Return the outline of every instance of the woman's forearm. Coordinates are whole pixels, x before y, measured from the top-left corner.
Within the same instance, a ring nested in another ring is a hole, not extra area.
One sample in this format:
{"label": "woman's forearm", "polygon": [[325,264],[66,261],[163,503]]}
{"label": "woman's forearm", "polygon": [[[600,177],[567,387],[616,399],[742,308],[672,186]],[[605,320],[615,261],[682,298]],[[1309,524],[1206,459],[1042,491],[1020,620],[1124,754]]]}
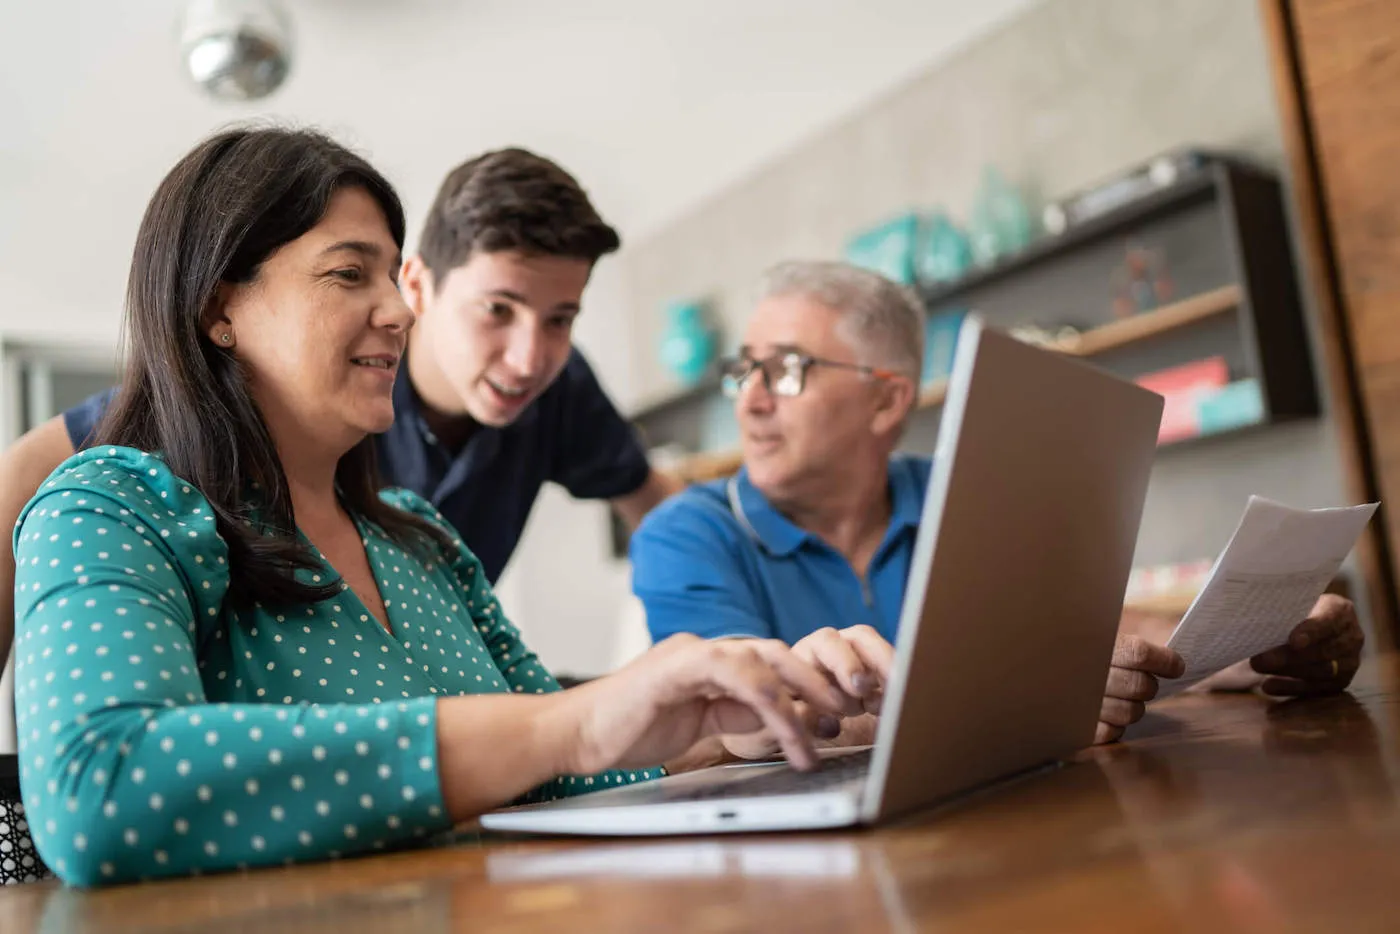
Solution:
{"label": "woman's forearm", "polygon": [[470,695],[440,698],[437,703],[437,758],[441,793],[448,815],[455,821],[465,820],[508,802],[568,770],[573,748],[569,691],[537,695]]}
{"label": "woman's forearm", "polygon": [[24,799],[42,855],[64,880],[83,885],[278,863],[290,859],[318,859],[394,845],[447,826],[434,761],[434,705],[426,699],[371,705],[196,704],[173,707],[143,705],[130,694],[110,707],[99,697],[76,713],[52,721],[27,712],[27,694],[21,694],[22,764],[28,774]]}

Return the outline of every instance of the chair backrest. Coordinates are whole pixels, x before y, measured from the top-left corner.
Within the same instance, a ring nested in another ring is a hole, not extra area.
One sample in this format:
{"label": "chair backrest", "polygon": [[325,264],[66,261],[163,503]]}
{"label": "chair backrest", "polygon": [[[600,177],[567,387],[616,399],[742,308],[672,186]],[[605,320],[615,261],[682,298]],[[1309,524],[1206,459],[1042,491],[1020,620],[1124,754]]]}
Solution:
{"label": "chair backrest", "polygon": [[52,876],[35,849],[20,796],[17,755],[0,753],[0,885],[39,881]]}

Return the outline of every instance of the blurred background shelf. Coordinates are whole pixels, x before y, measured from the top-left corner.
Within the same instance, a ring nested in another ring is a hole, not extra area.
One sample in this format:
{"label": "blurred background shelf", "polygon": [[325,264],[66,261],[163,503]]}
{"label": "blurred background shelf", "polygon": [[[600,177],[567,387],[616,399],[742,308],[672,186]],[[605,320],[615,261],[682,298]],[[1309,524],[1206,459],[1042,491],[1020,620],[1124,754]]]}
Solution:
{"label": "blurred background shelf", "polygon": [[[1090,357],[1145,340],[1235,309],[1243,298],[1239,287],[1230,285],[1139,315],[1100,326],[1075,337],[1055,341],[1046,345],[1048,349],[1072,356]],[[941,405],[946,395],[947,381],[940,378],[922,389],[918,407],[922,409]]]}
{"label": "blurred background shelf", "polygon": [[[944,305],[1008,278],[1023,276],[1040,264],[1050,262],[1109,237],[1129,235],[1141,227],[1178,211],[1185,205],[1208,202],[1214,195],[1215,178],[1207,171],[1182,176],[1179,180],[1080,223],[1057,235],[1043,235],[1019,252],[1000,258],[991,265],[974,270],[953,282],[922,284],[919,289],[924,300],[931,308]],[[1224,158],[1218,154],[1209,154],[1213,163]]]}
{"label": "blurred background shelf", "polygon": [[1057,341],[1052,348],[1067,354],[1089,357],[1132,344],[1238,308],[1244,294],[1238,285],[1227,285],[1158,309],[1097,327],[1072,339]]}
{"label": "blurred background shelf", "polygon": [[[1094,365],[1128,379],[1148,381],[1205,363],[1213,367],[1224,388],[1242,390],[1248,404],[1222,421],[1163,435],[1163,448],[1191,446],[1318,415],[1319,401],[1279,183],[1270,173],[1227,156],[1211,155],[1196,172],[1057,236],[1044,235],[1025,249],[953,282],[916,285],[933,322],[973,310],[991,326],[1010,331],[1033,329],[1056,351],[1090,359]],[[691,483],[731,474],[740,464],[732,403],[721,395],[714,378],[632,414],[648,446],[671,451],[663,466]],[[931,451],[946,387],[940,373],[926,371],[918,408],[902,441],[903,450]],[[1153,256],[1152,306],[1124,314],[1124,271],[1134,257]]]}
{"label": "blurred background shelf", "polygon": [[[1238,286],[1230,284],[1156,310],[1100,326],[1070,339],[1060,340],[1048,345],[1049,349],[1069,355],[1090,357],[1152,338],[1232,310],[1239,305],[1243,293]],[[667,469],[689,482],[704,482],[736,472],[741,462],[739,450],[733,449],[695,454],[668,465]],[[718,391],[717,384],[702,386],[688,394],[645,410],[646,417],[665,413],[668,407],[682,406],[693,400],[706,398]],[[918,406],[921,410],[941,406],[946,396],[947,382],[940,379],[921,389]]]}

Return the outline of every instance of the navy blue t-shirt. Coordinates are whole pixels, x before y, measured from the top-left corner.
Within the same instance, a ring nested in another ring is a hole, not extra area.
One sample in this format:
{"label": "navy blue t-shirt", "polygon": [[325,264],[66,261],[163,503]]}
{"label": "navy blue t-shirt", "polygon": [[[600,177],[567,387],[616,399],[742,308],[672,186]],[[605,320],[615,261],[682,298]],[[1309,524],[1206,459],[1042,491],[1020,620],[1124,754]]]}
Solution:
{"label": "navy blue t-shirt", "polygon": [[[438,441],[422,417],[422,404],[409,381],[407,363],[400,366],[393,397],[396,418],[391,428],[376,439],[385,482],[412,490],[429,500],[451,522],[483,565],[490,581],[495,583],[513,553],[543,482],[554,481],[580,499],[609,499],[635,492],[649,476],[650,466],[634,432],[606,396],[584,357],[575,348],[559,378],[510,425],[501,429],[479,425],[456,456]],[[63,414],[73,448],[82,450],[112,398],[112,390],[95,395]]]}

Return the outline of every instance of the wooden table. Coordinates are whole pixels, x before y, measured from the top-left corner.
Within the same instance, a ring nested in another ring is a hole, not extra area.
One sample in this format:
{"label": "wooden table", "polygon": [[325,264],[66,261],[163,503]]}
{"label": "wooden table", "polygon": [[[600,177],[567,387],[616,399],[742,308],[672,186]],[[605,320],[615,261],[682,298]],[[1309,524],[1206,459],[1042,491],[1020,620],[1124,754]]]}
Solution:
{"label": "wooden table", "polygon": [[9,934],[76,932],[398,932],[426,934],[454,931],[986,931],[1062,930],[1128,932],[1211,930],[1282,932],[1400,930],[1400,725],[1400,656],[1369,660],[1348,695],[1280,704],[1250,695],[1185,696],[1159,703],[1123,744],[1085,751],[1072,764],[879,831],[644,841],[499,841],[302,867],[84,892],[48,883],[0,890],[0,931]]}

